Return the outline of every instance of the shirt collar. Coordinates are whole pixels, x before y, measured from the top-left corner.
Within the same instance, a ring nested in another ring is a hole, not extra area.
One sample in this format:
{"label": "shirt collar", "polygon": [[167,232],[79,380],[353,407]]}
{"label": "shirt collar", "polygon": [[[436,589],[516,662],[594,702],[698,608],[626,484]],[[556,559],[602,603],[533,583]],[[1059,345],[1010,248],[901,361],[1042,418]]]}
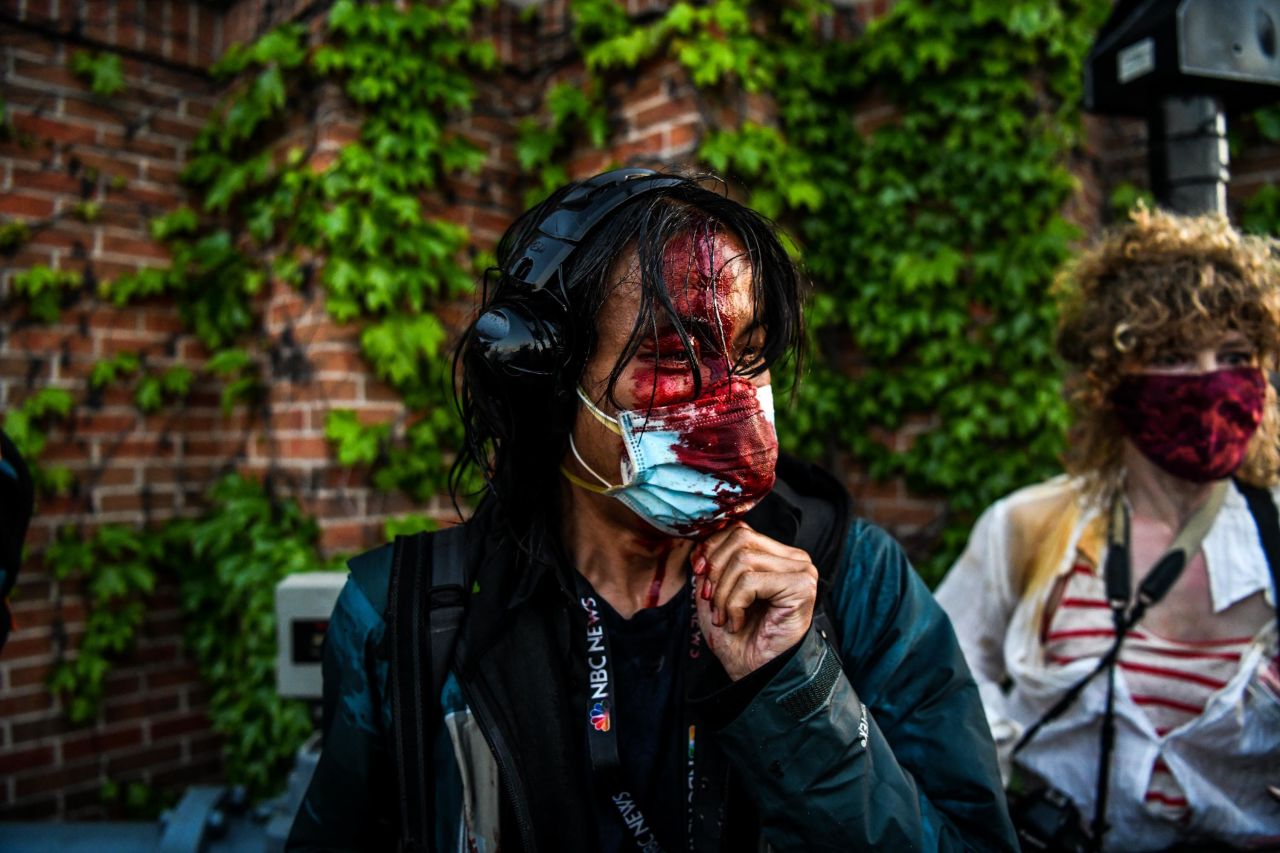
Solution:
{"label": "shirt collar", "polygon": [[1206,558],[1213,609],[1216,614],[1262,589],[1271,605],[1275,605],[1268,562],[1262,547],[1257,525],[1243,496],[1233,482],[1229,489],[1219,514],[1202,543],[1202,549]]}

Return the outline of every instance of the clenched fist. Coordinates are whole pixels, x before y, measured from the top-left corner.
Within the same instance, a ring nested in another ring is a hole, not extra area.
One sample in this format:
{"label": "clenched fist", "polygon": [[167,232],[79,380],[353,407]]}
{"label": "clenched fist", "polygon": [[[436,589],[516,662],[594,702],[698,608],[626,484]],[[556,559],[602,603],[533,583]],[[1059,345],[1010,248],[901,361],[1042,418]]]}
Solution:
{"label": "clenched fist", "polygon": [[760,534],[741,521],[714,534],[695,546],[691,556],[693,573],[700,579],[697,585],[697,613],[702,634],[732,680],[739,680],[799,642],[811,624],[818,586],[818,571],[805,551],[782,544]]}

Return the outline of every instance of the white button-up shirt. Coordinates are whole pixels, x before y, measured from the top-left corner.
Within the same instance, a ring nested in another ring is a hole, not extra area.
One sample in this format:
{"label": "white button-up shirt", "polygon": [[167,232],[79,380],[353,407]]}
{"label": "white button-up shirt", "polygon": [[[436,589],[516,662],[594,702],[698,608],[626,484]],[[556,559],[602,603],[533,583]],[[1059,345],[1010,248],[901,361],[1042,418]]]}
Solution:
{"label": "white button-up shirt", "polygon": [[[1121,672],[1117,672],[1115,703],[1116,734],[1108,809],[1107,850],[1156,850],[1199,837],[1240,844],[1280,843],[1280,804],[1267,793],[1267,785],[1280,785],[1280,699],[1264,677],[1277,653],[1276,622],[1270,619],[1255,635],[1231,681],[1213,694],[1201,715],[1161,737],[1131,697]],[[1067,689],[1096,666],[1096,656],[1059,664],[1047,662],[1039,630],[1047,601],[1056,582],[1080,560],[1101,567],[1105,538],[1105,515],[1084,498],[1080,482],[1064,476],[1018,491],[989,507],[976,524],[966,550],[935,593],[949,615],[978,685],[1007,780],[1013,744]],[[1105,704],[1107,678],[1096,676],[1067,711],[1044,727],[1017,756],[1016,762],[1067,794],[1090,820],[1096,793],[1100,726]],[[1201,546],[1207,562],[1213,610],[1218,612],[1261,590],[1274,607],[1270,572],[1255,523],[1243,496],[1233,486]],[[1157,762],[1162,760],[1185,793],[1191,813],[1183,824],[1173,823],[1144,801]]]}

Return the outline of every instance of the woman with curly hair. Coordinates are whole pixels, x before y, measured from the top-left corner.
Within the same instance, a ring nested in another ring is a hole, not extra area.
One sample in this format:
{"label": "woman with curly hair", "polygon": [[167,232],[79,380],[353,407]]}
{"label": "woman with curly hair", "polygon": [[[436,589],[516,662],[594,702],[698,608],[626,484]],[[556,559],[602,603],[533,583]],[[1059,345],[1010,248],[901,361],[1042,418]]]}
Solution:
{"label": "woman with curly hair", "polygon": [[1064,475],[1015,492],[990,507],[977,522],[966,550],[937,591],[977,680],[1010,790],[1021,790],[1020,833],[1076,837],[1078,846],[1123,850],[1272,845],[1280,841],[1280,769],[1280,695],[1273,562],[1280,560],[1280,531],[1274,504],[1280,472],[1280,415],[1269,379],[1280,359],[1280,267],[1276,241],[1239,235],[1222,217],[1188,218],[1139,208],[1128,225],[1113,232],[1064,271],[1057,288],[1062,308],[1057,347],[1070,368],[1067,390],[1074,417]]}

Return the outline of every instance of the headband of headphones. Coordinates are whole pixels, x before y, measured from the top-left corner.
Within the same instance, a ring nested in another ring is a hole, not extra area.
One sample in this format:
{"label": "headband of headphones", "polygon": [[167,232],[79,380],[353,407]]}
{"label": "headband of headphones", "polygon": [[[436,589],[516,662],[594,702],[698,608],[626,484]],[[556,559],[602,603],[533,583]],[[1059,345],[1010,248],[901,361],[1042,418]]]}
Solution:
{"label": "headband of headphones", "polygon": [[[598,174],[574,188],[537,224],[534,235],[518,255],[503,268],[503,286],[510,290],[476,321],[470,347],[497,373],[513,377],[534,376],[555,376],[569,359],[563,326],[568,297],[562,277],[563,267],[583,240],[616,209],[638,195],[686,182],[683,178],[662,175],[649,169],[629,168]],[[555,301],[563,310],[546,317],[550,300],[531,300],[554,282]]]}

